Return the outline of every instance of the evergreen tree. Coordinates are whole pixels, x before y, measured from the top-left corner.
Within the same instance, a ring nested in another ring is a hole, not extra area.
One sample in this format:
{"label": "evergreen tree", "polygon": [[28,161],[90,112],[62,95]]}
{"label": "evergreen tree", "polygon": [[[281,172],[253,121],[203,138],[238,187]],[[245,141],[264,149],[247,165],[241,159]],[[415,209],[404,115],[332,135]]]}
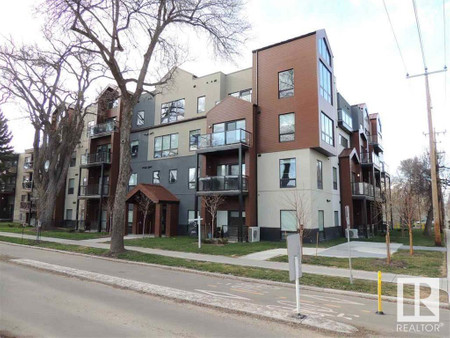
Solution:
{"label": "evergreen tree", "polygon": [[13,148],[11,144],[10,144],[12,139],[12,135],[8,128],[7,121],[2,112],[0,110],[0,176],[4,176],[3,175],[10,165],[10,161],[13,160],[14,154]]}

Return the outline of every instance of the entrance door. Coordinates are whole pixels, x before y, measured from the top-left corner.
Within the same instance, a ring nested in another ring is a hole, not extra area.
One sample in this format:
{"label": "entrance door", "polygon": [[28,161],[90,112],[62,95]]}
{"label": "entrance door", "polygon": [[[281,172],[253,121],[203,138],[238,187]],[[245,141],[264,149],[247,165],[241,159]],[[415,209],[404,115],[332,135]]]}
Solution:
{"label": "entrance door", "polygon": [[[239,229],[241,222],[239,216],[239,211],[228,211],[228,236],[232,239],[238,239]],[[245,213],[243,210],[242,215],[242,222],[245,228]],[[243,234],[244,236],[245,238],[245,234]]]}

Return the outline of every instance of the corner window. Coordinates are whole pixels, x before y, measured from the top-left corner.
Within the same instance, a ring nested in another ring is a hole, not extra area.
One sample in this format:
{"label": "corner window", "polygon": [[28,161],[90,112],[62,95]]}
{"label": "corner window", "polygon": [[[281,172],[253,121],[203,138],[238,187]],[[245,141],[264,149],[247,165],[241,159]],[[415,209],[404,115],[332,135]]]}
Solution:
{"label": "corner window", "polygon": [[196,189],[196,169],[194,168],[189,168],[189,177],[188,188],[191,189]]}
{"label": "corner window", "polygon": [[197,98],[197,113],[204,113],[205,111],[205,104],[206,100],[205,96],[202,96]]}
{"label": "corner window", "polygon": [[319,40],[319,54],[326,63],[331,67],[331,57],[325,38],[323,38]]}
{"label": "corner window", "polygon": [[185,99],[181,99],[161,104],[161,124],[169,123],[178,121],[184,119],[185,107]]}
{"label": "corner window", "polygon": [[137,126],[141,126],[144,125],[145,121],[145,112],[143,111],[139,111],[137,114],[137,120],[136,122]]}
{"label": "corner window", "polygon": [[295,139],[295,114],[293,113],[287,113],[289,114],[285,114],[279,115],[279,142],[283,142],[294,141]]}
{"label": "corner window", "polygon": [[296,160],[295,158],[291,158],[289,159],[280,159],[279,164],[280,189],[281,188],[287,188],[296,187]]}
{"label": "corner window", "polygon": [[295,70],[292,69],[284,71],[278,73],[278,83],[279,93],[278,97],[281,98],[290,97],[294,95],[294,71]]}
{"label": "corner window", "polygon": [[317,169],[316,167],[317,173],[317,188],[319,189],[323,189],[323,166],[322,161],[318,160],[317,161],[317,165],[316,163]]}
{"label": "corner window", "polygon": [[194,151],[198,149],[198,140],[201,130],[199,129],[195,130],[193,130],[189,132],[189,149],[190,151]]}
{"label": "corner window", "polygon": [[68,182],[68,194],[74,194],[75,179],[74,178],[70,178]]}
{"label": "corner window", "polygon": [[139,142],[138,140],[135,140],[130,143],[131,147],[131,157],[137,157],[138,154]]}
{"label": "corner window", "polygon": [[280,221],[281,231],[284,232],[295,232],[297,231],[297,227],[296,214],[295,210],[281,210],[280,213]]}
{"label": "corner window", "polygon": [[338,181],[337,168],[335,167],[333,167],[333,189],[336,190],[338,189]]}
{"label": "corner window", "polygon": [[160,171],[153,171],[152,183],[155,184],[160,184]]}
{"label": "corner window", "polygon": [[319,71],[320,95],[331,104],[332,104],[332,86],[331,73],[323,63],[322,61],[319,61]]}
{"label": "corner window", "polygon": [[169,170],[169,183],[175,183],[177,180],[177,170],[175,169],[171,169],[173,170]]}
{"label": "corner window", "polygon": [[161,136],[155,137],[154,146],[154,158],[168,157],[177,155],[178,153],[178,133],[174,133],[176,134],[172,134]]}
{"label": "corner window", "polygon": [[321,113],[321,138],[322,140],[330,145],[334,146],[334,131],[333,120],[330,119],[327,115],[322,112]]}

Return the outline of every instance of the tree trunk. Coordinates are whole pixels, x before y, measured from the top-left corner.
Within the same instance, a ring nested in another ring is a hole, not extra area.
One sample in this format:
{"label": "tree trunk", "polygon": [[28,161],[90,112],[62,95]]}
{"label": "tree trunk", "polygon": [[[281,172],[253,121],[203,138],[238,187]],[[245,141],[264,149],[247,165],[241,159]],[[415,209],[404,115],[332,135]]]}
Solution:
{"label": "tree trunk", "polygon": [[129,102],[124,102],[122,107],[123,109],[120,118],[120,154],[119,171],[114,200],[113,213],[113,221],[111,235],[110,253],[115,255],[125,251],[123,238],[125,230],[125,212],[126,198],[130,173],[131,152],[130,151],[130,132],[131,128],[132,106]]}
{"label": "tree trunk", "polygon": [[433,209],[431,204],[428,210],[426,222],[424,228],[423,234],[427,236],[431,237],[434,235],[431,228],[432,224],[433,214]]}
{"label": "tree trunk", "polygon": [[386,239],[387,253],[387,264],[390,265],[391,263],[390,245],[390,236],[389,225],[387,225]]}
{"label": "tree trunk", "polygon": [[37,195],[38,199],[36,204],[38,208],[37,220],[40,222],[42,230],[48,229],[52,227],[53,223],[53,218],[55,207],[57,190],[55,184],[49,183],[45,192],[42,192],[41,188],[37,188]]}
{"label": "tree trunk", "polygon": [[410,255],[413,255],[413,239],[412,226],[411,222],[408,223],[409,233],[409,237]]}

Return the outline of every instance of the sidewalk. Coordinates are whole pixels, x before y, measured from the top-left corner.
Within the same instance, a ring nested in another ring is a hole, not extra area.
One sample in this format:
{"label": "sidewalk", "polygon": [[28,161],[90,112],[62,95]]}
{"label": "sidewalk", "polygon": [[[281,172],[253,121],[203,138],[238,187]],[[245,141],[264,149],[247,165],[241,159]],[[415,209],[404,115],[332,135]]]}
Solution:
{"label": "sidewalk", "polygon": [[[222,264],[226,264],[250,267],[254,267],[285,271],[289,271],[288,263],[265,261],[260,261],[249,259],[223,256],[182,252],[147,248],[125,246],[126,250],[130,250],[145,253],[169,257]],[[305,273],[328,276],[349,278],[349,273],[348,269],[302,264],[302,271]],[[90,241],[70,240],[57,238],[41,237],[41,241],[45,241],[73,245],[78,245],[96,248],[109,249],[111,245],[102,243],[97,243]],[[377,281],[377,272],[373,271],[352,270],[353,278],[373,281]],[[382,273],[382,280],[386,282],[396,283],[397,278],[412,278],[417,276],[404,275],[389,273]],[[448,292],[448,285],[447,278],[440,278],[440,289]],[[0,236],[22,238],[22,234],[0,232]],[[23,239],[36,239],[36,236],[30,235],[23,235]]]}

